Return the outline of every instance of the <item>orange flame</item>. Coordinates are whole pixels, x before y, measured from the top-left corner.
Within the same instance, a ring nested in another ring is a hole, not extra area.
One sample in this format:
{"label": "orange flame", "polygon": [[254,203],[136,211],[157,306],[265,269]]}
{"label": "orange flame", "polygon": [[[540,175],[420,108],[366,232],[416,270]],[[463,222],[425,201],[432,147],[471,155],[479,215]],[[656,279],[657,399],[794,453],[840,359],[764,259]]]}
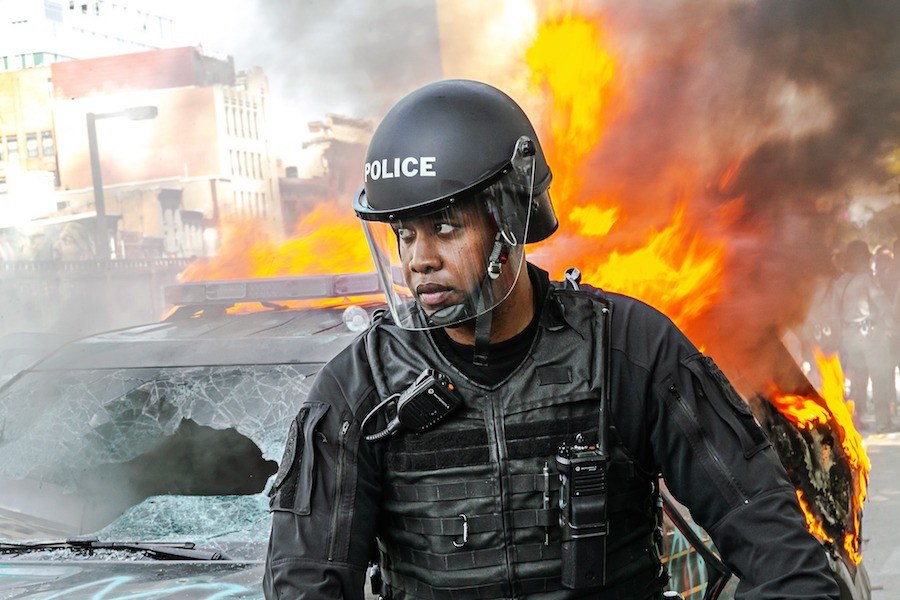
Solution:
{"label": "orange flame", "polygon": [[[586,283],[634,296],[656,307],[683,327],[706,311],[720,296],[727,247],[724,241],[711,239],[689,221],[684,199],[672,212],[668,225],[658,229],[643,224],[646,219],[629,214],[629,208],[647,204],[645,197],[638,202],[624,194],[603,193],[592,199],[583,197],[584,170],[588,157],[600,144],[609,126],[627,107],[618,59],[608,45],[600,18],[567,14],[550,15],[539,27],[534,41],[524,57],[532,73],[532,83],[550,97],[547,115],[550,136],[542,136],[544,152],[554,172],[551,194],[561,225],[561,234],[538,247],[534,260],[552,271],[561,270],[573,265],[579,266]],[[698,183],[692,172],[673,168],[683,189],[696,189]],[[627,248],[605,238],[611,233],[628,243]],[[711,230],[708,223],[702,230]]]}
{"label": "orange flame", "polygon": [[590,271],[585,271],[586,279],[601,287],[634,296],[663,311],[677,323],[685,323],[703,313],[719,296],[725,248],[723,244],[708,241],[698,234],[691,235],[684,225],[684,207],[679,205],[672,218],[672,223],[661,231],[650,230],[644,246],[629,252],[612,251],[608,257]]}
{"label": "orange flame", "polygon": [[615,60],[611,52],[604,47],[605,37],[597,23],[571,14],[551,18],[540,24],[534,42],[526,52],[525,59],[531,70],[531,82],[550,93],[550,135],[544,142],[545,150],[556,173],[554,195],[565,203],[580,191],[583,176],[581,170],[587,157],[600,141],[607,124],[615,112],[611,107],[618,101],[619,83],[615,78],[616,70]]}
{"label": "orange flame", "polygon": [[180,276],[181,281],[208,281],[228,279],[272,277],[307,274],[360,273],[373,270],[371,255],[357,220],[350,209],[340,210],[331,204],[319,204],[296,225],[292,238],[279,243],[260,220],[233,217],[224,222],[221,248],[215,258],[208,261],[195,261]]}
{"label": "orange flame", "polygon": [[[780,412],[800,429],[810,429],[818,425],[833,423],[836,428],[840,445],[853,473],[853,483],[852,507],[853,523],[842,542],[848,558],[855,564],[859,564],[862,558],[860,552],[860,517],[866,496],[871,466],[860,435],[853,422],[853,401],[844,402],[844,378],[837,354],[827,357],[816,348],[815,355],[817,364],[822,377],[822,387],[819,397],[815,397],[781,394],[776,391],[771,395],[771,401]],[[815,519],[801,497],[801,505],[808,522]],[[817,522],[809,527],[810,531],[820,539],[826,540],[815,531],[820,530],[822,526]]]}
{"label": "orange flame", "polygon": [[826,543],[833,544],[834,540],[826,533],[821,523],[815,515],[810,509],[808,504],[804,498],[802,490],[795,490],[800,508],[805,518],[808,529],[812,535],[821,541]]}

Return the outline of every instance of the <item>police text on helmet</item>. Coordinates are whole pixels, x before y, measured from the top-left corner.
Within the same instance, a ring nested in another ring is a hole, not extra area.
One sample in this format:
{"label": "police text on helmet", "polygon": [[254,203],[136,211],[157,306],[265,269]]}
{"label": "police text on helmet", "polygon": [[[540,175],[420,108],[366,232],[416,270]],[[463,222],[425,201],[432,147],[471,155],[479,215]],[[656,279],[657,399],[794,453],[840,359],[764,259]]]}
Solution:
{"label": "police text on helmet", "polygon": [[435,177],[434,164],[436,157],[412,157],[384,159],[368,162],[364,166],[365,181],[382,179],[388,179],[396,177],[413,177],[417,176],[428,177]]}

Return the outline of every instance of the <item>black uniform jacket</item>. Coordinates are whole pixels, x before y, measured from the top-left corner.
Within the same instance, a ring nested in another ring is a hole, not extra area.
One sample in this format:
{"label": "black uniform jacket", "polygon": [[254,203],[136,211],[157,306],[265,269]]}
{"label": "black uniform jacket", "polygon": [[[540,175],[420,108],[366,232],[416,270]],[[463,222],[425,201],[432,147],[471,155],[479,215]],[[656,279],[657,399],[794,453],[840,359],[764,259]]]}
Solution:
{"label": "black uniform jacket", "polygon": [[[664,315],[633,298],[592,290],[584,294],[602,294],[612,305],[611,344],[611,418],[619,439],[643,471],[661,472],[673,496],[691,510],[692,517],[709,532],[725,561],[741,580],[737,597],[749,599],[808,599],[839,598],[838,588],[828,568],[824,548],[808,534],[793,489],[777,457],[745,405],[712,361],[700,353]],[[274,487],[277,492],[287,478],[296,481],[273,502],[273,522],[263,586],[267,597],[312,599],[363,598],[367,564],[377,558],[376,536],[384,477],[384,444],[364,441],[359,423],[382,398],[376,393],[363,335],[322,369],[291,428],[286,454]],[[566,318],[545,309],[540,327],[569,327]]]}

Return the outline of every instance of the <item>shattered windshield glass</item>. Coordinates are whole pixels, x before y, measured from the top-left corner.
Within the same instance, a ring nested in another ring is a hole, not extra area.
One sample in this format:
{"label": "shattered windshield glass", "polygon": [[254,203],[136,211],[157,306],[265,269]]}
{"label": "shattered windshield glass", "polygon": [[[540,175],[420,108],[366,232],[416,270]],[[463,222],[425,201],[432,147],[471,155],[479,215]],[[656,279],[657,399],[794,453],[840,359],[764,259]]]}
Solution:
{"label": "shattered windshield glass", "polygon": [[97,532],[100,539],[191,539],[199,544],[215,539],[226,545],[234,541],[264,542],[268,534],[267,482],[275,474],[291,419],[307,394],[318,365],[267,365],[26,372],[0,393],[0,537],[26,539]]}

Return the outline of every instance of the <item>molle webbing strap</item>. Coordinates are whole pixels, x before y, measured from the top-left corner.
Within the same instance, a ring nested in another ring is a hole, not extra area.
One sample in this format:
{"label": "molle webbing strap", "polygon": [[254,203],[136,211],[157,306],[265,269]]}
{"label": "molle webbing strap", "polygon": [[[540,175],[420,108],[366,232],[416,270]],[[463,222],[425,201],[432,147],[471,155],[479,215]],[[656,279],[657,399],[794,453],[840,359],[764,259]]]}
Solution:
{"label": "molle webbing strap", "polygon": [[[539,473],[537,474],[526,474],[514,475],[509,478],[510,490],[513,494],[539,491],[543,491],[544,481],[543,475]],[[559,489],[559,477],[554,474],[549,478],[550,490],[554,491]]]}
{"label": "molle webbing strap", "polygon": [[482,480],[424,485],[415,484],[407,485],[397,485],[387,486],[384,491],[387,498],[407,502],[428,502],[450,500],[457,500],[465,498],[477,498],[492,497],[500,493],[496,480]]}
{"label": "molle webbing strap", "polygon": [[[499,489],[494,481],[475,482],[429,486],[407,485],[388,488],[387,493],[388,499],[405,502],[426,502],[458,500],[465,498],[481,498],[495,496]],[[426,534],[443,535],[458,535],[462,533],[462,519],[458,517],[435,519],[401,517],[399,522],[404,523],[405,530]],[[633,512],[645,512],[652,507],[647,506],[647,492],[641,489],[633,489],[626,492],[613,495],[608,499],[610,513]],[[558,524],[558,509],[541,509],[514,511],[512,523],[514,527],[549,526]],[[541,480],[541,476],[529,476],[514,477],[511,493],[518,493],[534,491],[533,483]],[[469,516],[469,532],[489,531],[494,529],[476,529],[475,520],[484,518],[488,516]],[[409,524],[418,521],[427,522],[447,521],[448,525],[419,525]],[[550,480],[551,492],[559,489],[559,478],[554,476]],[[499,515],[488,515],[492,518],[496,518],[499,530]],[[532,512],[534,516],[524,516]],[[522,483],[516,485],[516,480]]]}
{"label": "molle webbing strap", "polygon": [[[408,547],[394,547],[389,550],[392,557],[426,569],[441,572],[456,571],[502,565],[506,560],[506,551],[502,548],[492,548],[463,552],[454,552],[450,554],[441,554],[415,550]],[[522,563],[561,558],[561,547],[557,544],[548,546],[541,543],[515,545],[513,550],[517,562]]]}
{"label": "molle webbing strap", "polygon": [[386,454],[387,467],[396,472],[423,471],[433,471],[450,467],[468,466],[488,464],[490,460],[490,450],[487,446],[473,448],[425,452],[427,453],[405,454],[390,452]]}
{"label": "molle webbing strap", "polygon": [[[406,593],[413,597],[431,600],[493,600],[510,597],[507,585],[500,583],[493,583],[476,586],[469,586],[460,590],[455,590],[435,588],[411,578],[393,575],[392,588]],[[561,590],[559,582],[555,582],[547,578],[538,578],[536,579],[525,579],[517,581],[516,586],[517,593],[524,595],[544,593]]]}
{"label": "molle webbing strap", "polygon": [[[422,485],[416,484],[388,486],[385,490],[386,497],[394,500],[407,501],[420,501],[425,502],[447,500],[457,500],[465,498],[474,498],[495,497],[499,492],[498,480],[472,481]],[[508,478],[509,488],[513,494],[539,491],[543,491],[543,474],[532,474],[514,475]],[[559,478],[554,475],[550,480],[550,490],[555,492],[559,487]]]}
{"label": "molle webbing strap", "polygon": [[[462,517],[448,518],[425,518],[402,516],[398,516],[391,519],[392,523],[408,532],[428,535],[461,536],[465,530],[468,534],[489,532],[502,530],[503,518],[498,514],[487,515],[466,515],[465,526]],[[516,528],[539,527],[548,527],[558,524],[559,516],[559,510],[555,508],[549,509],[527,509],[514,511],[506,516],[511,516],[511,525]]]}
{"label": "molle webbing strap", "polygon": [[[386,578],[389,588],[403,592],[412,597],[433,600],[470,600],[474,599],[493,600],[510,597],[510,593],[507,586],[501,583],[491,583],[478,586],[467,586],[459,590],[436,588],[412,578],[392,573]],[[583,590],[584,596],[597,600],[648,600],[661,597],[661,592],[656,591],[663,586],[667,578],[666,574],[644,573],[637,577],[631,578],[608,590]],[[516,581],[516,593],[523,596],[563,590],[559,579],[543,578],[531,578]]]}

